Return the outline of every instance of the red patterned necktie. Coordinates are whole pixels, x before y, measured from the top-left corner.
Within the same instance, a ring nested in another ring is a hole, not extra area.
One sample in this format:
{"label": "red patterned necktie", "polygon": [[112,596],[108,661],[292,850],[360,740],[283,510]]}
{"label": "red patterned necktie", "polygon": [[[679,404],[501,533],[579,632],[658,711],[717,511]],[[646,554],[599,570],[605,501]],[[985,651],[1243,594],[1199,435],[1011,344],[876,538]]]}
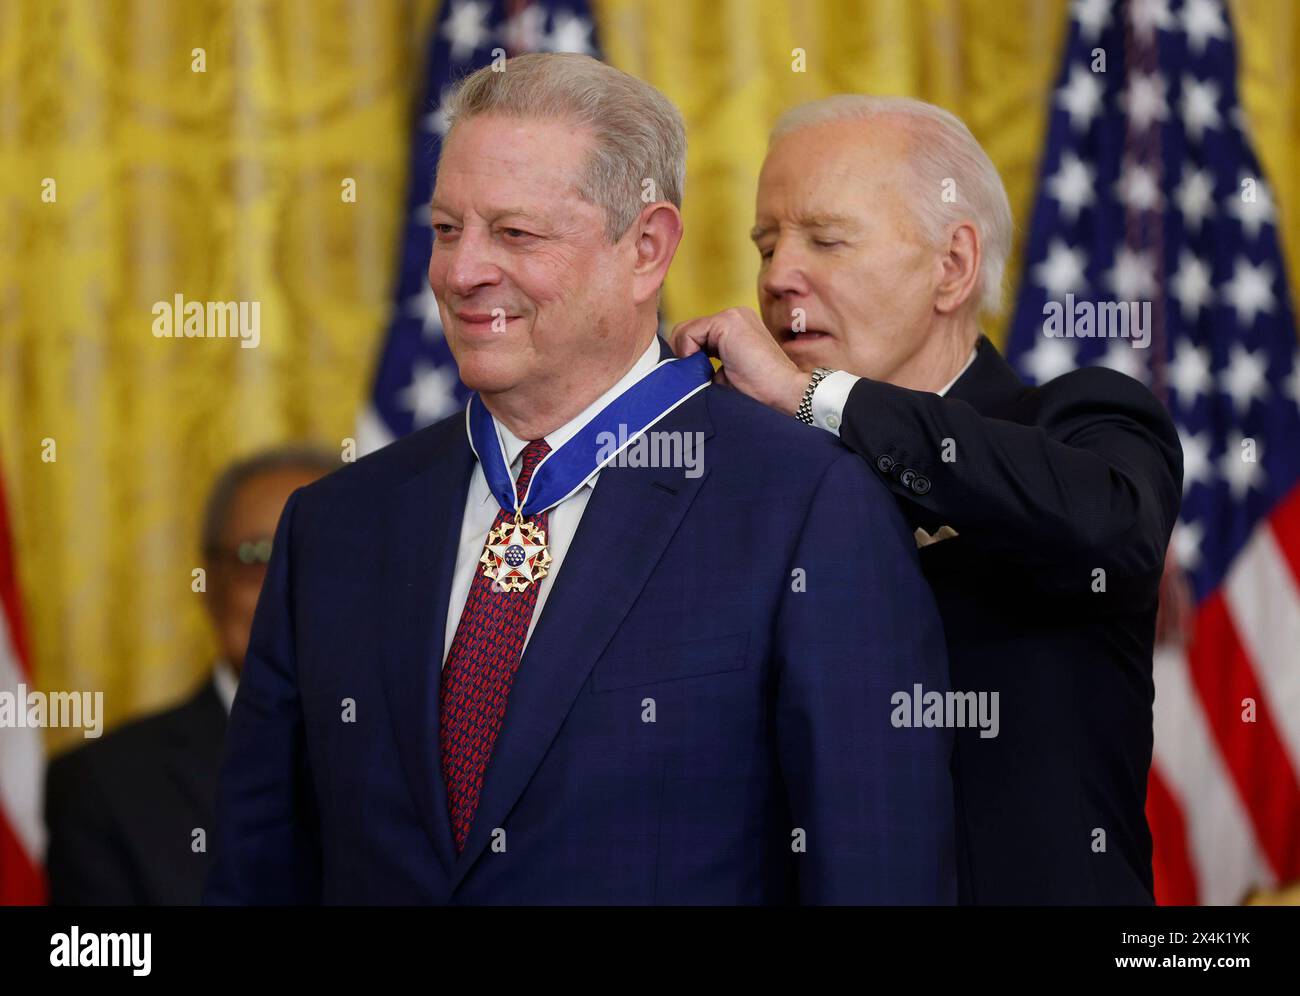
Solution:
{"label": "red patterned necktie", "polygon": [[[506,712],[507,701],[537,599],[540,580],[519,591],[494,590],[493,583],[476,564],[474,577],[440,680],[440,741],[442,768],[448,795],[449,813],[458,851],[463,851],[477,808],[486,768]],[[544,438],[529,442],[523,449],[521,470],[516,483],[517,498],[521,503],[535,468],[550,449]],[[514,513],[500,510],[491,528],[514,520]],[[549,523],[547,511],[529,518],[545,532]]]}

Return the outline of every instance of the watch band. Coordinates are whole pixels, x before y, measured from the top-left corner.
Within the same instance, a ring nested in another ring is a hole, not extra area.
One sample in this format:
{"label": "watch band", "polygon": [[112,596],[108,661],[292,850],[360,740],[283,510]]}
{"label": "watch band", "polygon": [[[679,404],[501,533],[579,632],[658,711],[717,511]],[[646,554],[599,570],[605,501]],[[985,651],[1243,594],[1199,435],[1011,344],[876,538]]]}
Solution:
{"label": "watch band", "polygon": [[814,369],[809,383],[795,412],[795,418],[809,425],[815,425],[812,410],[812,403],[813,395],[817,387],[824,378],[835,371],[829,368],[818,367]]}

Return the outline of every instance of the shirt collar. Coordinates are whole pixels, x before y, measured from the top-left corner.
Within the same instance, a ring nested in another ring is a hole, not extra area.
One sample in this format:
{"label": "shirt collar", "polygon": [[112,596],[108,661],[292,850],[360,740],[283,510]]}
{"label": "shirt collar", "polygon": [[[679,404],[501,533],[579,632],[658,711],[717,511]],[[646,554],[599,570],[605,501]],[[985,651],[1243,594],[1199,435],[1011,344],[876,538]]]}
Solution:
{"label": "shirt collar", "polygon": [[227,659],[221,658],[215,663],[212,679],[219,697],[228,715],[230,712],[237,689],[238,680],[232,666]]}
{"label": "shirt collar", "polygon": [[972,348],[970,355],[967,361],[955,377],[936,393],[940,396],[945,396],[957,381],[975,361],[978,350],[978,346]]}
{"label": "shirt collar", "polygon": [[[607,405],[655,368],[659,361],[659,338],[655,335],[644,352],[622,378],[573,419],[544,437],[551,449],[556,449],[571,438],[588,422]],[[527,443],[516,436],[502,424],[494,420],[508,466],[513,469]],[[594,485],[595,477],[588,483]]]}

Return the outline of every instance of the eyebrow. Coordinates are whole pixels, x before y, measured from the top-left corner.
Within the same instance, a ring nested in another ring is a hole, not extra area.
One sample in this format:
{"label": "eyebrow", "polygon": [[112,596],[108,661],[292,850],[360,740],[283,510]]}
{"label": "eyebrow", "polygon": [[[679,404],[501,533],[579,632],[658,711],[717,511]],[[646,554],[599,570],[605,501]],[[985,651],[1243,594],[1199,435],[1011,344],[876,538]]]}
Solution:
{"label": "eyebrow", "polygon": [[[802,228],[815,229],[837,228],[854,229],[859,228],[859,221],[847,215],[829,213],[797,215],[793,220],[795,225]],[[750,232],[750,240],[757,241],[773,230],[771,225],[756,225]]]}
{"label": "eyebrow", "polygon": [[[508,206],[503,208],[495,209],[492,213],[491,220],[495,221],[505,216],[516,215],[539,221],[546,220],[534,212],[518,206]],[[430,215],[437,211],[441,211],[450,216],[457,217],[456,213],[435,199],[430,200]]]}

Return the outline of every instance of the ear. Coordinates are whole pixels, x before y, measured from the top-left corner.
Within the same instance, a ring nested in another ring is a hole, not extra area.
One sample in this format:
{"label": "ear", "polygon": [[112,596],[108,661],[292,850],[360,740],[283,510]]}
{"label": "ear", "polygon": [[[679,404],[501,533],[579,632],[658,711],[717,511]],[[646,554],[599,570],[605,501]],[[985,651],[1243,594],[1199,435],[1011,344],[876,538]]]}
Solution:
{"label": "ear", "polygon": [[970,300],[976,287],[982,255],[982,248],[978,232],[971,222],[965,220],[954,229],[942,260],[940,280],[935,293],[935,309],[941,313],[949,314],[958,310]]}
{"label": "ear", "polygon": [[673,204],[661,201],[646,206],[624,237],[631,239],[635,255],[633,269],[633,298],[637,305],[654,299],[663,283],[682,237],[683,225],[680,213]]}

